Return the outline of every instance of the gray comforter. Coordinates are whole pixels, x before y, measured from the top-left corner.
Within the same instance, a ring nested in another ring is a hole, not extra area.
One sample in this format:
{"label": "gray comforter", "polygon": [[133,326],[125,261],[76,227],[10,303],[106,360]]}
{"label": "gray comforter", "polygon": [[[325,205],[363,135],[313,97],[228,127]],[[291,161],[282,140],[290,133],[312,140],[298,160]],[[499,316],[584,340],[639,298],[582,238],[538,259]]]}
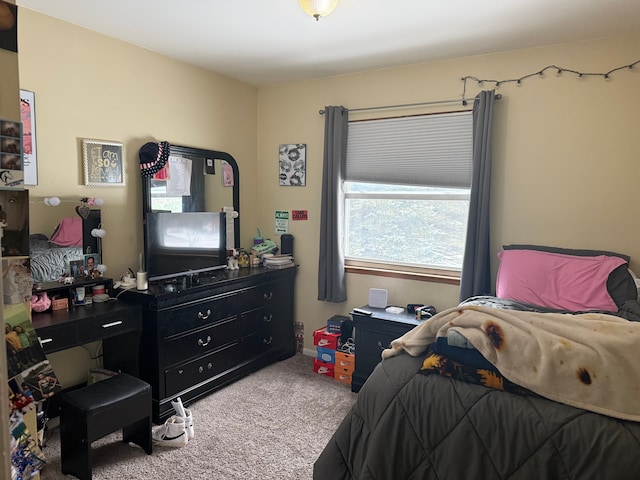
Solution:
{"label": "gray comforter", "polygon": [[393,480],[461,479],[524,479],[528,480],[595,479],[635,480],[640,478],[640,423],[620,420],[572,407],[533,395],[523,395],[501,391],[435,374],[419,373],[423,358],[399,354],[380,363],[363,387],[352,410],[345,418],[314,465],[314,480],[360,479]]}

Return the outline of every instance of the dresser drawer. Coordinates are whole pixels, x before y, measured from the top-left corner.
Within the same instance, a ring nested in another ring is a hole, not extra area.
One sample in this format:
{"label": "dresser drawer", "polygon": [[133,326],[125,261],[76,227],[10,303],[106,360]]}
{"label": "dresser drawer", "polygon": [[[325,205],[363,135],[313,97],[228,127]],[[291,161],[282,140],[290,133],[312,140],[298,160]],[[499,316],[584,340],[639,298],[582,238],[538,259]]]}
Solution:
{"label": "dresser drawer", "polygon": [[99,340],[129,332],[134,332],[139,333],[140,325],[140,318],[136,315],[127,315],[123,312],[115,315],[105,315],[94,318],[88,318],[78,323],[78,334],[80,343],[87,343],[93,341]]}
{"label": "dresser drawer", "polygon": [[403,335],[403,333],[382,332],[374,330],[358,329],[357,327],[355,334],[355,341],[358,349],[357,353],[368,353],[378,355],[385,349],[390,347],[391,342],[395,339]]}
{"label": "dresser drawer", "polygon": [[73,324],[54,326],[36,330],[45,354],[59,351],[79,344],[77,334],[77,330]]}
{"label": "dresser drawer", "polygon": [[240,316],[240,331],[242,336],[246,336],[276,324],[281,325],[283,322],[277,319],[282,318],[284,309],[282,305],[268,305],[266,306],[243,312]]}
{"label": "dresser drawer", "polygon": [[290,329],[286,322],[279,321],[273,322],[263,328],[248,335],[242,337],[241,341],[243,348],[243,354],[248,357],[252,357],[273,349],[277,349],[283,346],[295,345],[295,340],[292,325]]}
{"label": "dresser drawer", "polygon": [[166,338],[184,332],[191,330],[198,329],[224,319],[237,315],[239,298],[237,294],[230,294],[216,297],[195,303],[162,311],[158,316],[158,327],[162,338]]}
{"label": "dresser drawer", "polygon": [[292,292],[290,284],[285,282],[272,282],[250,288],[240,292],[241,302],[238,306],[242,312],[249,311],[259,307],[289,302],[291,301]]}
{"label": "dresser drawer", "polygon": [[238,364],[240,348],[238,344],[232,344],[203,357],[173,368],[165,370],[165,384],[166,388],[165,397],[169,397],[207,381],[215,377],[224,373]]}
{"label": "dresser drawer", "polygon": [[238,337],[238,322],[234,316],[196,331],[191,331],[187,334],[177,335],[169,338],[163,341],[163,350],[165,353],[165,366],[180,362],[193,357],[204,355],[226,344],[235,342]]}

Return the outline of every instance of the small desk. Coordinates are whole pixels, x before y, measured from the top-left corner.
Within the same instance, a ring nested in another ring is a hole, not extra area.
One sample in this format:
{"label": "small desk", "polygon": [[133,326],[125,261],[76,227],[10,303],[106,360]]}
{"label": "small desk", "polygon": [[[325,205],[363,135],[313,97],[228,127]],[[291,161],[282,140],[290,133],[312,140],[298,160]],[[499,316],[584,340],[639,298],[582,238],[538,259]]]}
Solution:
{"label": "small desk", "polygon": [[110,300],[106,302],[95,302],[89,305],[75,306],[72,311],[63,310],[49,311],[41,313],[32,312],[32,323],[41,342],[45,354],[56,352],[95,341],[103,341],[103,366],[107,369],[126,372],[135,376],[139,376],[139,362],[138,358],[139,342],[142,327],[141,306],[117,300]]}

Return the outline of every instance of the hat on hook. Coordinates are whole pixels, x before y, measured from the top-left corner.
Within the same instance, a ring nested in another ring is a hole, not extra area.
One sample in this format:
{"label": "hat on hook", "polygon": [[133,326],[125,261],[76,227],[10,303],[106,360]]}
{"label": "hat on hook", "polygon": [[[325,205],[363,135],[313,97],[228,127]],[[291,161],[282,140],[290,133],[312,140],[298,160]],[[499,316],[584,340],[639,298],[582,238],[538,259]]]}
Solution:
{"label": "hat on hook", "polygon": [[156,143],[152,142],[148,142],[141,147],[139,151],[139,155],[141,174],[143,176],[151,176],[163,168],[167,162],[169,157],[170,147],[168,142],[160,142]]}

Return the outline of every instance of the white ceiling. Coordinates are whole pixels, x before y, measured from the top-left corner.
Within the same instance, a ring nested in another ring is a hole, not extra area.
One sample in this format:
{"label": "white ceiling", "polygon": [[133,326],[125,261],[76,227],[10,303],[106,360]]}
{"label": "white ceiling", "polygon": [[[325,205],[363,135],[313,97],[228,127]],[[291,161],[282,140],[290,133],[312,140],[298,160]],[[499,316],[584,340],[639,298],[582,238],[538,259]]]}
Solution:
{"label": "white ceiling", "polygon": [[615,34],[640,31],[640,0],[341,0],[333,13],[317,22],[302,11],[296,0],[16,0],[18,5],[128,42],[185,62],[227,75],[253,85],[308,79],[438,60],[602,37]]}

